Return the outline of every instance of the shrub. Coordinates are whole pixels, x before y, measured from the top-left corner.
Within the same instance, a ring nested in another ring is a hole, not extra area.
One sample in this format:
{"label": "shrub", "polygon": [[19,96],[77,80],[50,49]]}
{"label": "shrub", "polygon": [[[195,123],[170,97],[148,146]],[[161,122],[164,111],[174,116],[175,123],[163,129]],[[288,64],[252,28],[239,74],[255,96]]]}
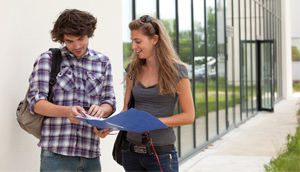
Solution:
{"label": "shrub", "polygon": [[296,48],[298,47],[292,46],[292,61],[300,61],[300,54],[298,49]]}
{"label": "shrub", "polygon": [[277,158],[273,158],[271,159],[269,164],[263,166],[267,172],[282,172],[284,171],[289,172],[296,171],[300,171],[300,129],[298,125],[295,136],[288,135],[287,138],[288,141],[285,149]]}

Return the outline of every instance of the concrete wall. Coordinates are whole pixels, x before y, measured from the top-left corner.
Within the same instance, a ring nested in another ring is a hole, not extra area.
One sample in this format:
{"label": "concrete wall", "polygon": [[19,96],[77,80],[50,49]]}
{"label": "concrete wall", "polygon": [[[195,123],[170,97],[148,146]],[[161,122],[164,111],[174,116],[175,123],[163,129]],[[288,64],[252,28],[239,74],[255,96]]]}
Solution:
{"label": "concrete wall", "polygon": [[[299,8],[300,4],[300,1],[298,0],[290,0],[290,4],[293,4],[290,6],[290,10],[291,28],[292,46],[296,46],[300,51],[300,23],[295,21],[298,21],[298,17],[300,14]],[[293,81],[300,81],[300,62],[292,62],[292,69],[293,73],[292,78],[293,76]]]}
{"label": "concrete wall", "polygon": [[300,20],[298,18],[300,14],[299,8],[300,4],[300,1],[298,0],[290,0],[290,9],[289,13],[290,12],[291,28],[291,36],[294,37],[300,37],[300,23],[296,21]]}
{"label": "concrete wall", "polygon": [[[0,71],[1,85],[0,94],[1,118],[0,133],[1,137],[0,148],[0,171],[23,171],[39,171],[40,149],[37,145],[38,140],[21,130],[16,120],[15,111],[20,100],[24,98],[28,85],[28,78],[33,66],[33,63],[40,53],[45,51],[50,47],[57,47],[61,45],[51,42],[50,33],[54,23],[60,12],[67,8],[76,8],[82,10],[88,11],[97,17],[98,21],[97,27],[94,38],[90,39],[90,47],[100,51],[110,57],[112,64],[115,90],[117,101],[117,111],[121,110],[123,103],[123,86],[121,83],[123,79],[122,48],[122,0],[116,0],[111,1],[103,0],[88,0],[84,1],[80,0],[65,1],[55,0],[28,0],[24,1],[16,0],[0,0],[0,19],[1,25],[0,38],[1,56]],[[113,143],[115,136],[109,136],[101,142],[101,162],[103,171],[122,171],[122,168],[112,160],[111,152]]]}
{"label": "concrete wall", "polygon": [[292,72],[293,70],[292,74],[293,72],[292,77],[293,81],[300,81],[300,62],[298,61],[294,62],[292,62]]}
{"label": "concrete wall", "polygon": [[281,30],[282,34],[282,61],[282,88],[283,98],[286,99],[291,97],[292,95],[292,71],[291,46],[291,28],[290,11],[291,5],[290,1],[283,1],[281,2],[282,20],[282,26]]}

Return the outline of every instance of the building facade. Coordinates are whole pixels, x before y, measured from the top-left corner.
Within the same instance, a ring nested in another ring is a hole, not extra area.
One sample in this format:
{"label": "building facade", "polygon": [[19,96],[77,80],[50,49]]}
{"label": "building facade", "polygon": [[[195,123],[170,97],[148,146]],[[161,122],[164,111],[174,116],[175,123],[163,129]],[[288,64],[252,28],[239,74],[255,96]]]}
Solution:
{"label": "building facade", "polygon": [[160,19],[166,27],[176,49],[179,55],[189,69],[189,74],[196,112],[196,119],[194,124],[175,128],[178,139],[176,143],[180,160],[183,161],[196,151],[202,149],[238,125],[255,115],[261,110],[273,111],[273,104],[283,99],[282,76],[282,47],[282,2],[278,0],[123,0],[123,22],[128,24],[123,24],[123,58],[125,66],[132,51],[129,36],[128,22],[146,14]]}

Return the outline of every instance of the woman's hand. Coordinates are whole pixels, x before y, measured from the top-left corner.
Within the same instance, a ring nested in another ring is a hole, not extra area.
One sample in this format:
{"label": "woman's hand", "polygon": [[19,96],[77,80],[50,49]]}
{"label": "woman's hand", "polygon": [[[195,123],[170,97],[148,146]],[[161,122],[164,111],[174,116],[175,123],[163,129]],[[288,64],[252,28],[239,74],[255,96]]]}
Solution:
{"label": "woman's hand", "polygon": [[94,133],[100,137],[100,138],[104,138],[110,133],[114,130],[110,129],[104,129],[98,130],[96,126],[94,126],[94,130],[93,128]]}

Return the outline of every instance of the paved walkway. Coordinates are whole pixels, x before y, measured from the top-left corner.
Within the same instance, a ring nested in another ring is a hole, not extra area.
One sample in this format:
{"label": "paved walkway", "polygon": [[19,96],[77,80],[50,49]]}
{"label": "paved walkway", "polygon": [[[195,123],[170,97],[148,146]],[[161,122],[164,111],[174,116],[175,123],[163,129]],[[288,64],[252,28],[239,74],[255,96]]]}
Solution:
{"label": "paved walkway", "polygon": [[296,115],[297,104],[300,99],[300,94],[298,93],[289,99],[280,101],[279,103],[275,104],[274,112],[261,112],[238,127],[234,129],[207,148],[180,165],[180,172],[264,172],[264,164],[268,163],[272,157],[276,157],[285,146],[288,134],[294,134],[298,125]]}

